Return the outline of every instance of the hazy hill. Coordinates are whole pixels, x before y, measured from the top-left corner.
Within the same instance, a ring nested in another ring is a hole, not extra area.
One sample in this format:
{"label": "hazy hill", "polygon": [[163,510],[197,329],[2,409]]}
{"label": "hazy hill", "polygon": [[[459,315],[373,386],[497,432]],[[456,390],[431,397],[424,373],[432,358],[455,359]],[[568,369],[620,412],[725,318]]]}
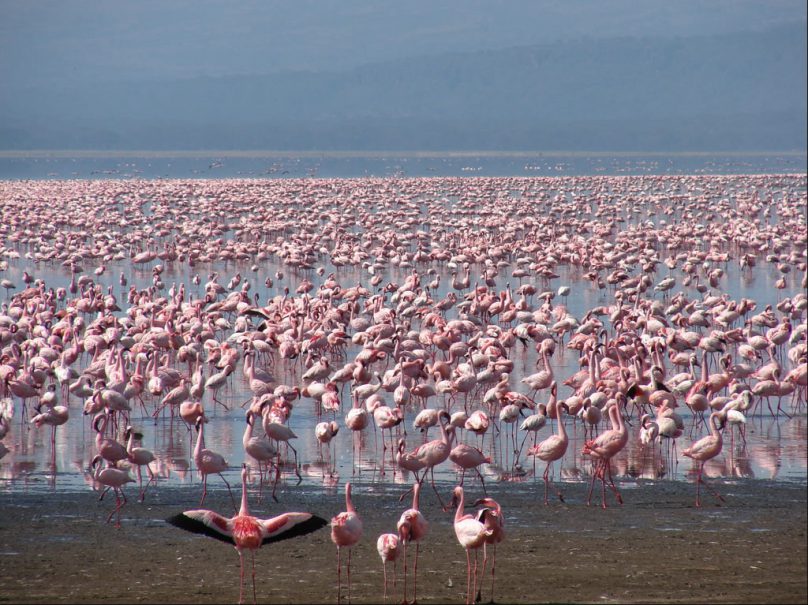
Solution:
{"label": "hazy hill", "polygon": [[106,77],[90,83],[0,89],[0,148],[237,149],[308,149],[673,150],[805,150],[808,74],[805,23],[753,32],[667,38],[649,37],[588,38],[512,48],[435,54],[377,62],[343,70],[287,71],[265,75],[117,80]]}

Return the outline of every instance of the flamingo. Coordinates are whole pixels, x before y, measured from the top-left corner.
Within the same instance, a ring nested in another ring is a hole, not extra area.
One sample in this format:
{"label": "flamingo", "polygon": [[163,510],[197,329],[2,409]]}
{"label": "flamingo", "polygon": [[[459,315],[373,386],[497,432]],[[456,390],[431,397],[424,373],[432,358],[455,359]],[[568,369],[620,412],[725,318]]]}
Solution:
{"label": "flamingo", "polygon": [[[478,512],[478,519],[484,523],[485,527],[492,532],[485,538],[485,542],[483,546],[484,553],[483,566],[481,576],[485,575],[485,570],[488,558],[487,550],[488,544],[493,546],[492,566],[491,569],[492,576],[491,593],[491,604],[494,600],[495,565],[496,561],[496,545],[505,539],[504,517],[500,506],[497,501],[489,497],[485,497],[475,502],[474,506],[482,506],[486,507]],[[476,597],[477,602],[481,599],[479,591]]]}
{"label": "flamingo", "polygon": [[69,407],[60,405],[52,406],[44,406],[38,405],[34,408],[38,413],[29,421],[38,428],[44,425],[51,425],[51,438],[52,452],[55,447],[55,441],[56,427],[65,424],[69,418]]}
{"label": "flamingo", "polygon": [[188,510],[166,519],[169,524],[194,533],[203,534],[224,542],[233,544],[239,556],[240,568],[240,588],[239,603],[243,603],[244,573],[243,550],[250,550],[252,562],[253,603],[256,603],[255,562],[255,551],[263,545],[309,534],[323,527],[328,523],[325,519],[307,512],[287,512],[272,518],[261,519],[251,515],[248,507],[247,487],[248,469],[246,464],[242,464],[241,476],[242,480],[242,492],[241,505],[237,514],[231,517],[226,517],[213,511],[204,509]]}
{"label": "flamingo", "polygon": [[251,410],[246,411],[246,425],[242,440],[242,444],[245,451],[252,458],[257,461],[259,470],[259,498],[262,491],[265,474],[263,469],[266,468],[268,473],[270,461],[277,455],[276,449],[271,443],[267,437],[253,435],[254,423],[256,414]]}
{"label": "flamingo", "polygon": [[120,510],[126,503],[126,497],[121,488],[127,483],[136,481],[125,470],[116,468],[108,462],[107,468],[103,468],[99,465],[104,458],[100,455],[96,455],[93,459],[90,467],[93,474],[93,479],[98,483],[104,486],[98,501],[102,500],[109,489],[113,489],[116,496],[116,505],[107,518],[107,523],[109,523],[113,515],[117,514],[117,518],[116,527],[120,528]]}
{"label": "flamingo", "polygon": [[[723,418],[720,412],[711,412],[709,419],[709,424],[710,434],[700,439],[684,450],[682,454],[698,462],[699,464],[698,473],[696,482],[697,488],[695,507],[701,507],[700,492],[699,485],[704,484],[720,501],[724,501],[723,497],[703,480],[703,468],[706,461],[715,457],[721,452],[723,445],[722,435],[719,429],[723,429]],[[718,425],[719,421],[721,424],[720,428]]]}
{"label": "flamingo", "polygon": [[[294,459],[294,469],[295,473],[298,478],[298,485],[302,480],[302,476],[300,475],[298,462],[297,451],[288,441],[298,437],[287,425],[274,421],[272,411],[274,407],[267,404],[270,402],[266,400],[259,406],[262,414],[262,424],[266,435],[269,439],[273,439],[278,442],[282,441],[286,443],[286,446],[293,451]],[[276,467],[276,476],[272,495],[275,500],[275,491],[280,474],[281,468],[280,451],[277,449],[278,460]]]}
{"label": "flamingo", "polygon": [[609,415],[613,428],[600,434],[597,438],[585,442],[582,453],[597,458],[593,474],[587,501],[588,506],[591,502],[591,495],[595,479],[599,477],[602,483],[602,507],[606,509],[605,490],[607,474],[610,486],[620,504],[622,504],[622,498],[611,477],[611,458],[624,448],[628,440],[628,433],[622,419],[622,415],[617,404],[609,407]]}
{"label": "flamingo", "polygon": [[[328,451],[329,465],[337,455],[331,453],[331,443],[333,439],[337,434],[339,430],[339,426],[336,421],[320,421],[315,427],[315,436],[318,442],[318,447],[322,448],[324,444],[328,446]],[[334,469],[330,467],[330,472],[333,477]],[[322,459],[322,451],[319,452]]]}
{"label": "flamingo", "polygon": [[413,485],[413,499],[411,507],[402,513],[397,524],[398,535],[404,551],[404,601],[407,602],[407,547],[410,542],[415,542],[416,548],[413,571],[413,603],[417,602],[417,565],[420,541],[428,534],[429,525],[419,508],[420,483],[416,480]]}
{"label": "flamingo", "polygon": [[[447,425],[451,415],[442,409],[439,413],[440,423],[441,437],[422,444],[409,454],[410,457],[419,460],[423,466],[424,470],[429,469],[430,472],[431,484],[437,496],[442,508],[446,510],[443,500],[438,492],[434,482],[434,467],[448,459],[450,452],[455,428]],[[426,472],[425,471],[419,480],[422,484],[426,476]]]}
{"label": "flamingo", "polygon": [[[457,507],[454,520],[454,528],[455,534],[460,544],[466,550],[467,566],[467,582],[466,601],[467,605],[472,602],[471,595],[477,593],[477,551],[495,531],[486,525],[476,516],[464,513],[464,492],[462,486],[456,486],[453,491],[452,505]],[[470,556],[470,550],[475,550],[474,579],[472,593],[472,576]]]}
{"label": "flamingo", "polygon": [[198,470],[202,476],[203,490],[200,506],[204,503],[207,491],[207,478],[209,474],[218,474],[226,484],[232,500],[234,509],[236,509],[235,501],[229,484],[222,473],[230,467],[223,456],[205,447],[204,432],[205,419],[204,416],[197,419],[196,426],[198,433],[196,444],[194,449],[193,458]]}
{"label": "flamingo", "polygon": [[462,469],[460,484],[462,487],[466,470],[473,469],[476,471],[481,481],[485,493],[485,486],[484,479],[479,469],[479,465],[492,463],[490,457],[484,455],[482,451],[475,447],[462,443],[454,446],[450,452],[449,457],[451,461]]}
{"label": "flamingo", "polygon": [[[135,446],[135,439],[142,439],[141,435],[135,432],[131,426],[127,426],[124,435],[127,442],[126,450],[127,454],[127,458],[130,463],[136,466],[137,472],[137,478],[140,490],[139,501],[143,502],[145,498],[145,492],[151,482],[156,480],[156,476],[150,467],[150,463],[156,460],[153,453],[147,449]],[[144,488],[142,484],[142,477],[141,466],[145,466],[149,475],[149,480]]]}
{"label": "flamingo", "polygon": [[377,550],[383,563],[384,585],[384,599],[387,600],[387,587],[388,583],[387,578],[386,566],[389,561],[394,562],[394,587],[396,573],[395,564],[401,551],[400,546],[400,540],[399,535],[392,533],[384,533],[379,536],[377,540]]}
{"label": "flamingo", "polygon": [[[368,425],[369,419],[369,415],[367,409],[363,406],[359,406],[359,399],[355,392],[353,396],[352,408],[346,415],[344,421],[347,427],[355,434],[361,432]],[[355,460],[356,456],[356,442],[355,438],[352,442],[352,468],[355,473],[356,464]]]}
{"label": "flamingo", "polygon": [[348,548],[347,574],[348,594],[348,602],[350,602],[350,577],[351,549],[361,538],[363,531],[362,521],[353,504],[351,496],[351,483],[347,482],[345,488],[346,511],[341,512],[331,519],[331,539],[337,547],[338,583],[338,603],[341,603],[341,548]]}
{"label": "flamingo", "polygon": [[109,421],[109,416],[104,412],[100,412],[94,417],[92,425],[96,433],[96,447],[97,453],[114,466],[120,460],[126,459],[128,456],[126,449],[121,443],[113,439],[104,437],[107,425]]}
{"label": "flamingo", "polygon": [[[548,499],[549,475],[550,467],[554,461],[562,459],[566,452],[569,441],[563,421],[563,412],[570,412],[566,404],[562,402],[556,405],[556,413],[558,433],[551,435],[537,445],[528,450],[528,454],[547,462],[543,476],[545,485],[544,500],[545,505],[549,505]],[[557,490],[555,490],[560,501],[564,502],[562,494]]]}

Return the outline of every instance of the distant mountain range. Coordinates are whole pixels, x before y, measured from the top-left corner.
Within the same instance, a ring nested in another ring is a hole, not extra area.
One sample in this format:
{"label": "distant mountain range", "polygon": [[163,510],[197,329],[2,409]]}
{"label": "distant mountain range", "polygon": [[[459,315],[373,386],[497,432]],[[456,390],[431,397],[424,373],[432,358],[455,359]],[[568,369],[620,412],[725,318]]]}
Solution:
{"label": "distant mountain range", "polygon": [[0,149],[140,149],[413,150],[547,150],[688,151],[806,150],[808,72],[805,24],[778,27],[756,32],[670,38],[587,38],[500,50],[446,53],[372,63],[341,71],[289,71],[259,75],[135,80],[103,78],[91,84],[30,87],[22,90],[0,86]]}

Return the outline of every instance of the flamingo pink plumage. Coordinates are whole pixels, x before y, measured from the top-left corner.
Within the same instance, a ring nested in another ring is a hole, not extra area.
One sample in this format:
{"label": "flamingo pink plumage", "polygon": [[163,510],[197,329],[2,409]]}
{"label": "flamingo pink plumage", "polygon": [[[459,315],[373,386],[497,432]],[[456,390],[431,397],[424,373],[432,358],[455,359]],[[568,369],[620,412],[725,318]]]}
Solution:
{"label": "flamingo pink plumage", "polygon": [[[478,518],[491,532],[486,538],[483,547],[484,551],[483,568],[481,576],[485,575],[485,570],[488,558],[487,548],[491,544],[493,548],[491,574],[492,572],[491,599],[490,603],[494,602],[495,565],[496,561],[496,548],[497,544],[503,541],[505,537],[504,517],[502,513],[501,507],[497,501],[489,497],[485,497],[475,502],[474,506],[484,506],[484,508],[478,512]],[[479,591],[476,597],[477,602],[481,599]]]}
{"label": "flamingo pink plumage", "polygon": [[721,433],[717,423],[723,421],[722,415],[718,412],[712,412],[709,418],[709,424],[710,434],[693,443],[690,447],[683,450],[682,454],[698,462],[699,466],[696,483],[697,487],[696,502],[697,507],[701,507],[700,492],[699,485],[704,484],[719,500],[724,501],[724,498],[715,490],[711,488],[703,479],[703,468],[706,461],[715,457],[721,452],[723,445],[723,441]]}
{"label": "flamingo pink plumage", "polygon": [[383,564],[384,588],[384,599],[387,600],[387,584],[388,586],[386,566],[389,561],[394,562],[394,587],[396,572],[395,564],[401,551],[399,535],[394,533],[384,533],[379,536],[377,540],[377,549]]}
{"label": "flamingo pink plumage", "polygon": [[255,568],[255,551],[265,544],[305,535],[323,527],[328,523],[325,519],[306,512],[288,512],[269,519],[261,519],[251,515],[248,507],[247,488],[248,469],[244,463],[241,470],[242,483],[242,496],[240,509],[235,516],[227,517],[206,509],[189,510],[167,519],[168,523],[185,530],[206,535],[234,545],[239,556],[240,566],[240,588],[239,603],[243,603],[244,568],[243,559],[243,550],[250,550],[252,562],[253,602],[256,603]]}
{"label": "flamingo pink plumage", "polygon": [[[549,470],[553,462],[562,458],[566,453],[569,441],[563,421],[563,412],[569,410],[565,403],[561,403],[556,406],[556,413],[558,428],[558,433],[551,435],[537,445],[528,450],[528,455],[532,455],[547,463],[545,469],[543,476],[545,485],[544,500],[545,505],[548,505]],[[564,501],[560,491],[555,490],[559,500]]]}
{"label": "flamingo pink plumage", "polygon": [[587,501],[588,506],[591,502],[592,489],[596,478],[600,478],[602,483],[602,508],[606,508],[605,488],[607,474],[610,487],[614,493],[619,503],[622,504],[622,498],[611,477],[611,471],[610,462],[613,457],[624,448],[628,441],[628,433],[622,419],[622,414],[617,403],[609,408],[609,413],[613,428],[599,435],[596,439],[585,442],[582,453],[597,458],[593,474]]}
{"label": "flamingo pink plumage", "polygon": [[[466,604],[472,603],[472,595],[477,593],[477,550],[484,545],[486,540],[494,533],[493,529],[489,528],[476,516],[464,513],[464,492],[462,487],[456,486],[453,492],[453,499],[452,504],[457,506],[454,521],[454,528],[457,539],[466,552],[467,562],[467,581]],[[475,550],[474,579],[472,587],[472,570],[470,556],[470,550]]]}
{"label": "flamingo pink plumage", "polygon": [[350,603],[351,587],[350,575],[351,553],[351,548],[358,543],[362,536],[363,530],[362,521],[353,504],[351,494],[351,483],[347,482],[345,488],[346,510],[333,517],[331,521],[331,539],[337,547],[338,581],[338,603],[341,603],[341,548],[348,548],[347,576],[348,590],[348,599]]}
{"label": "flamingo pink plumage", "polygon": [[417,565],[420,540],[424,538],[428,532],[429,525],[419,508],[419,499],[421,484],[416,480],[413,485],[413,496],[412,507],[403,512],[397,524],[398,534],[404,550],[404,601],[407,602],[407,547],[410,542],[415,542],[416,548],[413,573],[413,603],[417,601]]}

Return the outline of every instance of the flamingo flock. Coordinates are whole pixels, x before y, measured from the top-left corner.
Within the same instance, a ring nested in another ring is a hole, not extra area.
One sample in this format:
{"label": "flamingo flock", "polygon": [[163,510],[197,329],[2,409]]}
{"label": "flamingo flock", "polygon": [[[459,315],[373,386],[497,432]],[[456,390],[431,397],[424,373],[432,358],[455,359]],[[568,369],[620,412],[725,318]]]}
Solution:
{"label": "flamingo flock", "polygon": [[[219,475],[230,493],[234,516],[198,509],[172,518],[172,524],[234,543],[241,556],[276,535],[247,509],[248,469],[256,468],[259,493],[270,482],[276,502],[316,472],[325,487],[334,487],[345,473],[345,511],[332,510],[331,536],[338,553],[337,598],[342,596],[342,549],[347,550],[347,596],[351,595],[351,550],[362,542],[362,522],[350,492],[361,478],[412,485],[413,504],[377,543],[387,586],[387,563],[404,560],[403,600],[410,600],[408,551],[414,546],[411,599],[416,599],[419,546],[429,526],[420,510],[426,476],[443,511],[455,510],[454,529],[467,558],[466,602],[480,599],[481,581],[490,560],[493,600],[496,545],[504,538],[504,512],[487,493],[468,514],[464,496],[474,482],[538,479],[535,460],[544,462],[542,502],[548,507],[550,486],[565,506],[575,505],[555,485],[573,467],[589,480],[588,506],[597,480],[601,483],[601,507],[607,507],[607,487],[617,504],[625,505],[618,480],[665,476],[690,459],[700,508],[702,484],[723,500],[702,478],[713,459],[745,451],[745,425],[761,418],[785,419],[806,413],[808,338],[806,334],[806,175],[628,177],[220,180],[216,181],[25,181],[0,183],[0,271],[6,291],[0,316],[0,471],[23,452],[20,443],[27,432],[43,430],[54,476],[63,435],[90,435],[84,476],[102,496],[112,489],[117,501],[107,521],[124,509],[126,483],[138,481],[141,502],[171,474],[166,452],[143,447],[143,438],[167,426],[189,444],[184,464],[199,476],[200,508],[206,500],[208,475]],[[233,417],[246,422],[241,445],[221,451],[216,420]],[[242,467],[242,501],[239,509],[225,475]],[[350,467],[337,467],[337,443],[352,451]],[[451,507],[442,499],[441,475],[454,481]],[[298,517],[307,531],[323,524]],[[477,573],[476,552],[484,550],[482,572]]]}

